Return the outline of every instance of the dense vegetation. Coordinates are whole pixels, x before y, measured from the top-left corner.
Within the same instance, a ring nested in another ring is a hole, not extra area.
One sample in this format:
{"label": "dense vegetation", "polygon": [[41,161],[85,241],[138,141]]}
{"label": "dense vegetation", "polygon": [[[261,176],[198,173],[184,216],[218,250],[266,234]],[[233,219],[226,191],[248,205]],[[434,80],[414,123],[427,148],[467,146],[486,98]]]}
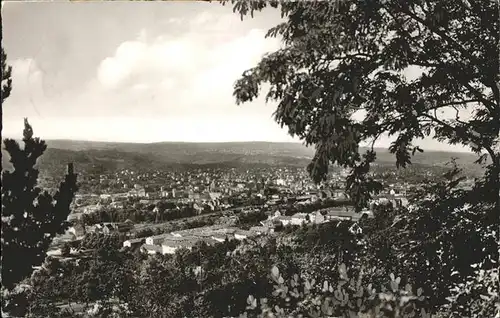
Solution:
{"label": "dense vegetation", "polygon": [[[268,5],[281,10],[286,21],[269,31],[268,36],[281,36],[285,45],[279,51],[266,55],[258,65],[244,74],[234,88],[238,102],[251,101],[259,95],[259,87],[266,82],[271,85],[266,98],[279,102],[275,119],[307,143],[316,146],[315,155],[308,169],[316,183],[324,179],[332,163],[351,169],[346,189],[360,210],[382,186],[370,173],[377,154],[372,147],[362,155],[359,146],[360,141],[375,140],[384,133],[397,137],[390,149],[400,167],[408,167],[412,153],[423,151],[411,144],[415,138],[430,137],[453,144],[468,145],[484,165],[484,175],[477,178],[472,189],[457,188],[463,176],[457,166],[434,182],[429,181],[414,196],[408,209],[393,209],[389,206],[377,206],[374,218],[360,221],[361,232],[352,230],[356,226],[348,220],[310,227],[287,228],[275,235],[238,244],[227,242],[213,246],[199,245],[190,250],[180,250],[174,255],[147,257],[136,251],[120,249],[118,236],[87,236],[79,247],[82,251],[92,247],[91,255],[61,258],[47,257],[41,269],[27,280],[30,286],[16,302],[19,313],[23,308],[30,316],[77,316],[70,308],[87,304],[87,314],[102,317],[291,317],[495,317],[500,311],[498,264],[499,258],[498,222],[500,207],[500,86],[498,53],[499,29],[499,4],[493,1],[351,1],[313,2],[266,1],[235,2],[234,10],[243,16],[255,13]],[[16,273],[14,283],[27,276],[31,270],[11,266],[10,274]],[[438,112],[446,108],[457,109],[457,116],[453,119],[439,117]],[[416,79],[409,79],[402,74],[409,66],[421,69]],[[29,225],[21,224],[22,239],[28,238]],[[355,120],[352,115],[360,110],[366,114],[362,120]],[[459,109],[469,109],[473,115],[463,118]],[[32,180],[19,175],[18,181],[29,185]],[[24,208],[13,212],[24,213]]]}
{"label": "dense vegetation", "polygon": [[[396,166],[405,167],[411,163],[412,154],[424,151],[412,144],[417,138],[429,138],[470,148],[478,157],[477,163],[485,166],[485,174],[476,179],[473,189],[465,190],[456,188],[462,178],[457,168],[447,173],[444,180],[428,184],[416,197],[412,209],[398,218],[378,239],[388,241],[390,248],[384,250],[385,257],[394,257],[398,262],[385,261],[381,269],[387,276],[391,271],[429,292],[431,312],[441,311],[457,290],[487,273],[492,281],[498,279],[499,243],[498,222],[500,215],[500,132],[499,2],[495,1],[373,1],[290,2],[280,1],[233,2],[235,11],[242,17],[255,14],[267,6],[280,9],[285,21],[270,30],[266,36],[282,38],[283,48],[264,56],[257,66],[245,72],[235,85],[234,94],[239,103],[252,101],[260,95],[263,83],[269,84],[266,99],[278,102],[275,120],[308,145],[315,145],[316,153],[308,168],[311,177],[318,182],[325,179],[330,165],[335,164],[351,169],[345,188],[359,209],[366,205],[373,194],[380,190],[381,184],[369,174],[378,153],[373,147],[362,154],[359,143],[369,141],[373,144],[382,135],[395,136],[389,151],[396,157]],[[487,303],[499,296],[497,288],[480,297],[476,294],[467,300],[457,300],[459,312],[451,312],[457,316],[483,316],[460,302]],[[444,111],[453,111],[454,117],[440,116]],[[370,259],[369,266],[380,263],[379,259]],[[495,310],[483,304],[492,310],[485,316],[494,316]]]}
{"label": "dense vegetation", "polygon": [[16,296],[15,288],[19,283],[30,276],[33,270],[33,266],[38,266],[44,261],[47,251],[54,237],[65,232],[69,225],[66,220],[70,212],[70,205],[77,190],[76,177],[72,170],[72,166],[68,167],[68,173],[55,194],[51,194],[37,186],[38,171],[35,167],[37,159],[42,155],[46,148],[44,141],[34,137],[32,128],[26,119],[23,135],[23,148],[13,139],[4,139],[5,148],[10,154],[14,171],[2,171],[2,234],[2,293],[5,298],[2,303],[2,309],[16,310],[16,301],[8,298]]}
{"label": "dense vegetation", "polygon": [[[420,318],[430,314],[461,316],[493,317],[499,299],[495,289],[496,272],[492,269],[483,272],[471,268],[471,280],[459,289],[452,291],[449,300],[443,299],[435,287],[445,282],[436,279],[436,275],[450,274],[448,265],[437,269],[438,264],[421,267],[413,249],[405,250],[405,243],[394,242],[395,224],[387,221],[408,214],[408,210],[395,210],[388,206],[377,207],[374,219],[364,219],[360,225],[364,232],[355,234],[350,229],[354,222],[342,221],[317,226],[288,228],[274,236],[239,243],[232,241],[213,246],[200,244],[191,250],[180,250],[174,255],[147,257],[132,249],[119,250],[120,237],[93,235],[81,242],[81,249],[96,248],[90,256],[66,260],[48,259],[45,268],[31,279],[33,287],[29,311],[36,316],[46,312],[54,316],[56,312],[68,317],[77,315],[68,308],[88,304],[89,311],[96,306],[95,316],[104,317],[114,310],[118,317],[207,317],[238,316],[244,313],[247,317],[264,316],[272,312],[279,317],[297,316],[321,317],[376,312],[385,313],[385,317],[401,317],[403,312],[414,311]],[[423,254],[422,259],[433,261],[430,255]],[[419,277],[411,277],[409,273],[419,273]],[[53,280],[54,273],[58,273],[57,280]]]}
{"label": "dense vegetation", "polygon": [[[61,262],[57,259],[47,260],[46,266],[32,279],[33,289],[31,294],[32,300],[29,311],[36,315],[41,315],[45,312],[54,314],[55,310],[52,305],[73,302],[77,303],[97,301],[104,305],[118,299],[122,305],[128,307],[130,317],[144,316],[165,317],[194,316],[198,317],[236,315],[245,309],[248,294],[264,296],[268,292],[272,291],[272,285],[267,278],[269,270],[275,263],[284,270],[288,268],[292,272],[300,268],[307,268],[311,253],[306,251],[315,245],[325,246],[313,257],[319,259],[324,256],[333,257],[330,253],[343,248],[350,249],[352,244],[352,235],[346,231],[347,226],[343,226],[346,238],[333,234],[330,228],[319,230],[295,229],[295,240],[289,235],[277,239],[264,238],[241,245],[234,241],[223,243],[212,247],[201,244],[191,251],[181,250],[173,256],[167,255],[147,258],[133,250],[119,250],[119,240],[117,236],[92,236],[82,242],[80,248],[86,249],[90,246],[98,248],[87,258],[80,257],[77,261],[70,259]],[[51,278],[55,272],[59,273],[57,283],[58,288],[54,288],[55,281]],[[305,242],[294,247],[296,242]],[[112,274],[116,279],[109,280]]]}

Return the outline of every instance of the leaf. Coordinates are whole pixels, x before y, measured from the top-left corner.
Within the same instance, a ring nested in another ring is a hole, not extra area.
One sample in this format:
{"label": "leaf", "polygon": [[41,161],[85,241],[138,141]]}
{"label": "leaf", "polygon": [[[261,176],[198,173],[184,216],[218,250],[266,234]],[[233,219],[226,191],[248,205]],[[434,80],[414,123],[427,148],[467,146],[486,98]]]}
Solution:
{"label": "leaf", "polygon": [[423,153],[423,150],[418,146],[414,147],[413,146],[412,152],[412,156],[414,156],[416,151],[421,152],[419,153]]}
{"label": "leaf", "polygon": [[273,265],[271,273],[273,277],[278,278],[279,276],[279,271],[278,267],[274,266]]}
{"label": "leaf", "polygon": [[423,289],[422,288],[418,288],[417,291],[417,296],[420,297],[423,293]]}
{"label": "leaf", "polygon": [[305,280],[305,288],[308,290],[312,289],[311,288],[311,284],[309,280]]}
{"label": "leaf", "polygon": [[412,286],[410,284],[406,284],[405,287],[405,291],[409,293],[413,292],[412,291]]}
{"label": "leaf", "polygon": [[339,265],[339,272],[341,279],[345,279],[349,278],[347,276],[347,269],[345,264],[343,263]]}
{"label": "leaf", "polygon": [[254,299],[253,295],[249,295],[247,299],[247,303],[250,305],[253,303]]}
{"label": "leaf", "polygon": [[322,287],[323,292],[329,291],[328,290],[328,286],[329,286],[327,281],[325,280],[323,284],[323,289]]}

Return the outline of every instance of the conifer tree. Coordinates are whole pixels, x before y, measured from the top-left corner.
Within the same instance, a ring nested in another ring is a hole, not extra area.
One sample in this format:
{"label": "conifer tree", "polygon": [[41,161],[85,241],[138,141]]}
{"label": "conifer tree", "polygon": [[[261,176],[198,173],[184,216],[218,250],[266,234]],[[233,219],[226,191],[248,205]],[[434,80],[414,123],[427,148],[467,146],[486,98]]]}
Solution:
{"label": "conifer tree", "polygon": [[[7,64],[6,59],[6,55],[2,47],[1,52],[1,70],[2,74],[1,89],[1,102],[3,106],[3,104],[5,99],[10,96],[10,94],[12,87],[12,81],[11,77],[12,67],[8,65]],[[0,118],[3,118],[3,107],[0,107]],[[2,129],[2,122],[0,119],[0,132]]]}
{"label": "conifer tree", "polygon": [[12,67],[8,65],[7,64],[6,59],[6,55],[3,48],[1,50],[1,56],[2,78],[2,83],[1,94],[2,105],[4,100],[8,97],[9,97],[12,87],[12,81],[11,77]]}
{"label": "conifer tree", "polygon": [[43,154],[47,147],[44,141],[37,137],[33,137],[33,129],[26,118],[24,122],[23,147],[14,139],[4,139],[4,146],[9,155],[13,168],[12,172],[7,170],[2,171],[2,187],[1,191],[2,211],[2,231],[1,235],[2,255],[2,287],[11,290],[20,282],[31,274],[34,266],[41,265],[46,256],[46,252],[55,235],[64,233],[68,226],[67,218],[70,212],[70,205],[77,190],[76,179],[72,164],[68,164],[68,171],[64,181],[60,183],[58,191],[52,195],[37,186],[39,172],[36,167],[37,159]]}

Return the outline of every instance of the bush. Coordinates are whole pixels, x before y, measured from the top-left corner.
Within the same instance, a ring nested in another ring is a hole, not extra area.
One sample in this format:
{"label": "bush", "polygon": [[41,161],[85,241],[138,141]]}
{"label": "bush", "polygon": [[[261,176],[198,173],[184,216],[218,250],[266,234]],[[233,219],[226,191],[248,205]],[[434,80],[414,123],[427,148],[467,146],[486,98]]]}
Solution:
{"label": "bush", "polygon": [[275,265],[272,269],[270,275],[275,290],[266,298],[257,299],[249,295],[247,301],[247,310],[239,317],[329,317],[333,316],[349,318],[360,317],[432,317],[425,309],[425,299],[420,288],[415,292],[410,284],[400,288],[401,278],[391,273],[389,283],[389,288],[382,286],[378,291],[373,285],[363,281],[363,269],[356,275],[349,277],[345,264],[341,264],[338,268],[339,279],[335,282],[326,280],[318,281],[309,278],[307,274],[300,275],[296,274],[290,277],[285,277]]}

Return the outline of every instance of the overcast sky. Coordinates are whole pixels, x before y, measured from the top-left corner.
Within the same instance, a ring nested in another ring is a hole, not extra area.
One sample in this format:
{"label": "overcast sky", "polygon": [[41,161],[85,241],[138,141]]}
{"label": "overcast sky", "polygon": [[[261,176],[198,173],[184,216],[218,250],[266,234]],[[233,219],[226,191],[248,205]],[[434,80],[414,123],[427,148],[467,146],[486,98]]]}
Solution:
{"label": "overcast sky", "polygon": [[[46,139],[78,139],[82,140],[147,142],[162,141],[295,141],[271,118],[276,104],[265,104],[263,97],[251,103],[236,106],[232,92],[234,83],[245,70],[255,65],[265,53],[274,51],[282,45],[277,39],[264,39],[265,31],[280,22],[279,11],[271,9],[242,22],[231,6],[223,6],[217,3],[189,2],[44,2],[34,3],[2,2],[4,47],[13,70],[13,91],[4,106],[4,135],[17,136],[22,132],[23,117],[28,117],[36,134]],[[443,149],[443,145],[429,140],[421,144],[428,149]],[[378,145],[387,146],[389,141],[385,139]]]}

